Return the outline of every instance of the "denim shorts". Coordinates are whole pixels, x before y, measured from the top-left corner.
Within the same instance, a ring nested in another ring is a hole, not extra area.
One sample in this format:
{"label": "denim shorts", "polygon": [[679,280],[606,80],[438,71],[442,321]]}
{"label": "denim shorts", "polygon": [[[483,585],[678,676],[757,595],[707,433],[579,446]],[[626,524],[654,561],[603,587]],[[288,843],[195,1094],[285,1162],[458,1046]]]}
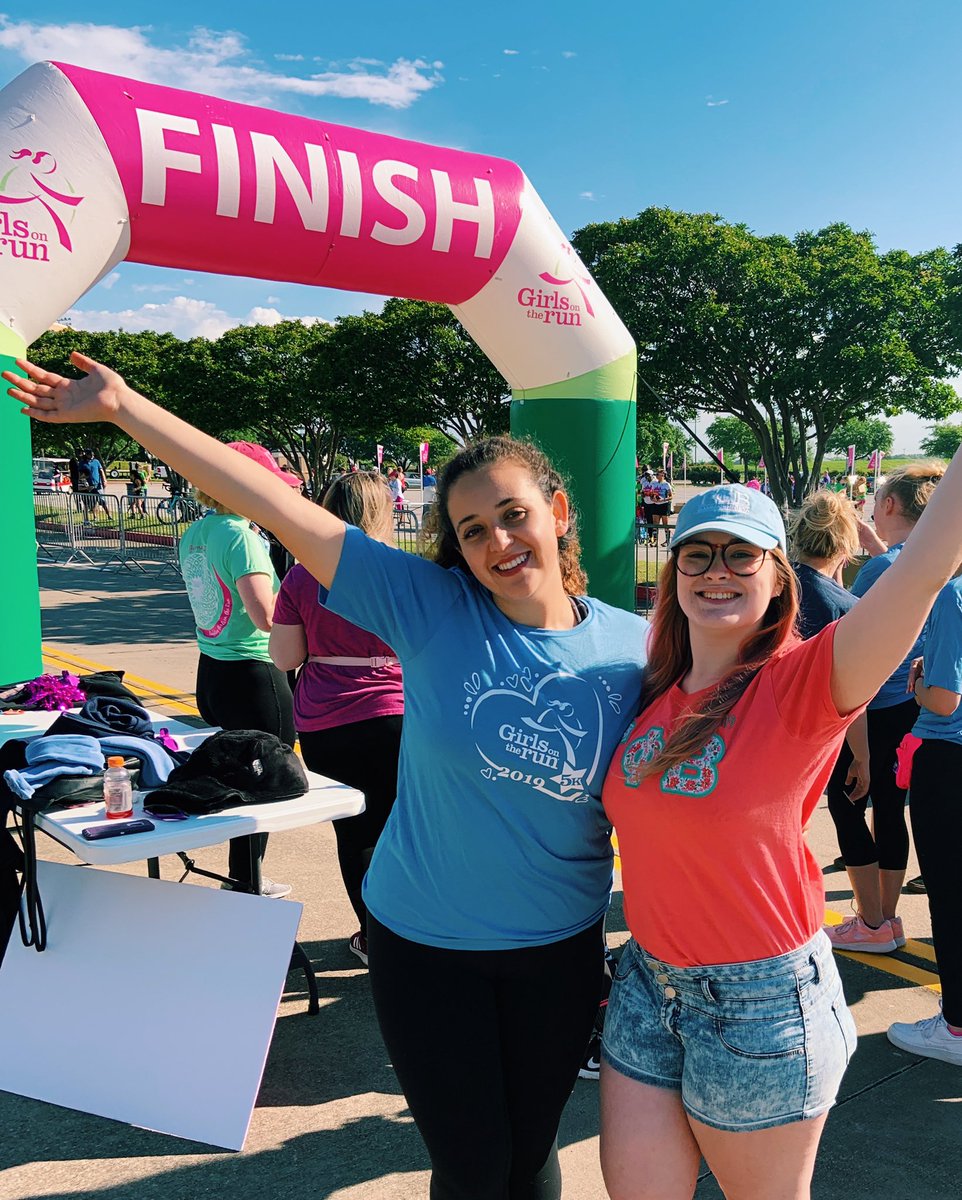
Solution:
{"label": "denim shorts", "polygon": [[607,1011],[603,1037],[603,1058],[619,1073],[643,1083],[680,1091],[686,1113],[706,1125],[733,1132],[768,1128],[822,1115],[833,1105],[843,1075],[856,1045],[856,1032],[827,936],[821,931],[803,947],[781,956],[751,962],[681,968],[661,963],[630,939],[620,958]]}

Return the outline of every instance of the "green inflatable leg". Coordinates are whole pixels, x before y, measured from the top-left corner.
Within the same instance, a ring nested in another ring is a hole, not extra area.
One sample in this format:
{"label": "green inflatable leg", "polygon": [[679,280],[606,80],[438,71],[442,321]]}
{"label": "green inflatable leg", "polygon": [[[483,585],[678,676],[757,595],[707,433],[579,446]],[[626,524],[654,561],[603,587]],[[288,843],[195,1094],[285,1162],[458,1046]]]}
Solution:
{"label": "green inflatable leg", "polygon": [[589,577],[589,594],[632,612],[635,605],[635,549],[634,528],[636,429],[636,407],[633,400],[547,396],[512,400],[511,429],[513,435],[535,441],[569,480],[578,516],[583,565]]}
{"label": "green inflatable leg", "polygon": [[[6,393],[7,384],[3,383],[0,389],[0,443],[3,447],[4,466],[5,572],[4,603],[8,615],[6,633],[0,641],[0,684],[32,679],[41,674],[41,631],[32,481],[32,457],[29,419],[21,414],[17,405]],[[15,369],[15,358],[25,356],[24,342],[9,330],[0,327],[0,370]]]}

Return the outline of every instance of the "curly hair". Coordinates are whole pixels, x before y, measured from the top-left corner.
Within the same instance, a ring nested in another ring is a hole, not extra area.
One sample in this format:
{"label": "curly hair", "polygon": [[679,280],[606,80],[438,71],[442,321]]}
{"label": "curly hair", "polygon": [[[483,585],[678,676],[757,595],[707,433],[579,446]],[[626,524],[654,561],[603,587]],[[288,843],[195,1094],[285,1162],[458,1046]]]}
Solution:
{"label": "curly hair", "polygon": [[[568,493],[565,481],[541,450],[530,442],[503,435],[480,440],[466,446],[444,465],[438,477],[435,502],[425,519],[422,544],[432,559],[443,567],[458,567],[469,571],[461,552],[459,542],[448,511],[448,500],[452,486],[465,475],[502,462],[516,462],[526,469],[549,505],[557,491]],[[568,529],[558,537],[559,562],[564,590],[570,595],[583,595],[587,589],[587,578],[580,564],[580,545],[577,533],[574,508],[569,513]]]}

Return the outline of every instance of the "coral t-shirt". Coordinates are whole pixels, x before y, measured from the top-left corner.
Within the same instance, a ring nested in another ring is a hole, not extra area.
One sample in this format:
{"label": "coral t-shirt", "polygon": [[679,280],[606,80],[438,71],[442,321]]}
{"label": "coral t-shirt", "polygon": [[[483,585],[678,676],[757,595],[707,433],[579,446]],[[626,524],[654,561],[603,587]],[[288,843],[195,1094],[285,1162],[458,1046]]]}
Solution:
{"label": "coral t-shirt", "polygon": [[610,765],[602,800],[618,835],[628,925],[636,941],[659,960],[679,967],[748,961],[778,956],[804,945],[819,929],[825,916],[822,873],[802,833],[823,792],[848,727],[858,712],[840,716],[829,692],[835,622],[810,640],[794,644],[764,665],[699,756],[667,772],[640,780],[637,771],[665,742],[680,714],[698,705],[708,692],[685,694],[676,685],[648,707],[627,731]]}

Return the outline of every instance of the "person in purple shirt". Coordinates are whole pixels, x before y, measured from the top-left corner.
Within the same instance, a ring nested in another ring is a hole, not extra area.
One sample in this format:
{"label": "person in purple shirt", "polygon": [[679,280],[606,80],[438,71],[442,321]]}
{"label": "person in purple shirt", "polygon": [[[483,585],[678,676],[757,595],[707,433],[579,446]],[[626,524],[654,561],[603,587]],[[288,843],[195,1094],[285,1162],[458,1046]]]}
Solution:
{"label": "person in purple shirt", "polygon": [[[367,910],[362,897],[362,880],[396,798],[398,762],[404,706],[400,665],[391,648],[380,639],[326,609],[327,591],[299,563],[285,576],[277,600],[269,646],[272,661],[283,671],[301,667],[294,693],[294,715],[302,755],[308,768],[364,792],[365,812],[333,822],[343,883],[360,926],[349,942],[349,949],[367,965]],[[322,507],[377,539],[393,546],[392,496],[382,476],[372,472],[351,472],[335,480],[325,494]]]}

